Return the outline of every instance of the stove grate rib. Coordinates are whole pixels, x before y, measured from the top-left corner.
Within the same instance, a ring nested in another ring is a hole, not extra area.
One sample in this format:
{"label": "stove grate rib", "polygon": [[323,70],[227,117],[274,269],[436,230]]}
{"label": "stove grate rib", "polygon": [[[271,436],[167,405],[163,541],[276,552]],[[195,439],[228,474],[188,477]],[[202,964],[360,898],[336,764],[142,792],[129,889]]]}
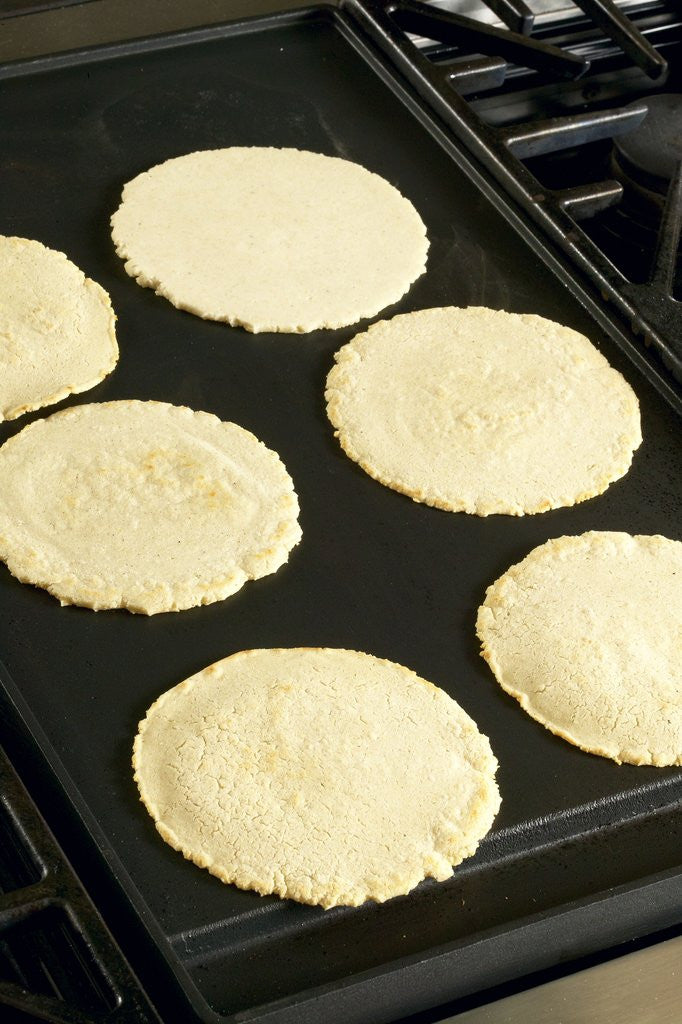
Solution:
{"label": "stove grate rib", "polygon": [[533,28],[536,16],[523,0],[487,0],[487,5],[512,31],[526,35],[530,34]]}
{"label": "stove grate rib", "polygon": [[0,1004],[56,1024],[159,1024],[157,1019],[111,936],[7,758],[0,747],[0,961]]}
{"label": "stove grate rib", "polygon": [[632,22],[615,4],[612,0],[576,0],[577,4],[607,36],[611,38],[651,79],[663,80],[668,72],[667,62],[639,31]]}
{"label": "stove grate rib", "polygon": [[522,34],[481,23],[468,17],[430,7],[419,0],[392,0],[385,9],[396,26],[405,32],[425,36],[441,43],[463,47],[475,54],[491,55],[545,73],[571,80],[582,76],[589,67],[589,61],[585,58]]}
{"label": "stove grate rib", "polygon": [[517,125],[499,130],[499,138],[518,159],[524,160],[590,142],[613,137],[631,130],[644,120],[648,107],[643,103],[635,107],[631,105],[604,112],[588,112]]}

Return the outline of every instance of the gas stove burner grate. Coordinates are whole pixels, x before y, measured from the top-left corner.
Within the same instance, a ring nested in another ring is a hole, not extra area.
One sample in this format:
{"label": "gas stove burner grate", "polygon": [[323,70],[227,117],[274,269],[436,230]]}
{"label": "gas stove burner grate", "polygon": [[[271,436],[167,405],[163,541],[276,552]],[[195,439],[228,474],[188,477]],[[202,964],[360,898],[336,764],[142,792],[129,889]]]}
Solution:
{"label": "gas stove burner grate", "polygon": [[[523,0],[483,0],[486,4],[510,30],[509,32],[456,12],[440,10],[419,0],[389,0],[382,5],[386,14],[401,30],[446,44],[469,48],[472,52],[502,57],[536,70],[547,70],[560,77],[576,77],[588,70],[589,61],[570,52],[530,37],[535,24],[535,15]],[[612,0],[578,0],[578,5],[607,36],[612,40],[652,79],[665,79],[668,64]]]}
{"label": "gas stove burner grate", "polygon": [[[653,14],[648,7],[641,29],[609,0],[580,0],[579,8],[589,17],[567,27],[565,23],[533,39],[534,16],[523,0],[486,0],[487,4],[510,29],[495,27],[412,0],[346,0],[377,43],[383,48],[473,157],[511,199],[516,222],[530,220],[555,246],[562,264],[572,263],[577,287],[587,286],[595,304],[609,303],[607,314],[629,354],[674,405],[681,400],[682,362],[681,311],[668,280],[675,257],[674,213],[668,212],[656,242],[660,209],[647,226],[651,237],[650,250],[639,253],[644,270],[631,278],[599,241],[599,230],[585,223],[622,203],[625,187],[606,161],[595,163],[595,180],[584,180],[581,168],[574,181],[548,187],[532,171],[540,158],[562,159],[566,151],[591,152],[607,139],[624,140],[646,120],[650,90],[660,89],[669,74],[668,62],[650,40],[664,39],[672,21],[679,27],[679,12],[662,2]],[[418,49],[409,35],[433,39],[434,46]],[[642,97],[635,102],[618,102],[619,96],[629,99],[633,80]],[[657,263],[648,283],[654,251],[658,245]],[[517,100],[504,109],[502,96]],[[660,267],[666,261],[665,285]],[[604,97],[616,99],[605,107]]]}
{"label": "gas stove burner grate", "polygon": [[[590,64],[586,59],[529,37],[533,22],[533,14],[521,0],[490,0],[490,6],[508,23],[521,29],[523,34],[513,30],[509,31],[480,23],[470,18],[453,13],[436,10],[417,0],[395,0],[386,6],[386,13],[399,29],[407,33],[415,33],[480,54],[501,58],[562,78],[576,78],[585,73]],[[460,91],[469,87],[461,67],[458,82]]]}
{"label": "gas stove burner grate", "polygon": [[51,1022],[67,1024],[158,1024],[158,1019],[139,988],[116,944],[0,747],[0,1004]]}

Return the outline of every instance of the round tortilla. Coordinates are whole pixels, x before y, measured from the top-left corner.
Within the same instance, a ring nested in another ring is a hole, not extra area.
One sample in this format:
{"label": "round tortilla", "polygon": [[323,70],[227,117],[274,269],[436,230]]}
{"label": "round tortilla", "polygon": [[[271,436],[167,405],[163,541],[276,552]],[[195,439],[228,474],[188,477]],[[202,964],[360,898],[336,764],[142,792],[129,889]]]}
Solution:
{"label": "round tortilla", "polygon": [[152,288],[176,306],[204,318],[241,326],[252,332],[304,332],[347,325],[372,316],[399,299],[424,271],[428,246],[423,223],[411,203],[383,178],[350,161],[294,149],[236,147],[190,153],[151,168],[125,185],[121,205],[112,218],[112,234],[118,255],[126,260],[125,269],[142,286]]}
{"label": "round tortilla", "polygon": [[478,615],[477,632],[482,644],[482,653],[502,687],[515,698],[528,713],[554,733],[589,752],[621,762],[660,766],[682,764],[682,543],[659,536],[635,536],[614,532],[589,532],[579,536],[559,537],[538,547],[490,586]]}
{"label": "round tortilla", "polygon": [[133,763],[141,797],[164,840],[226,883],[324,906],[358,905],[369,899],[381,902],[408,891],[427,876],[444,881],[462,859],[471,855],[490,827],[501,802],[494,778],[497,765],[488,741],[461,708],[447,694],[400,665],[351,650],[297,649],[243,651],[212,665],[164,693],[149,709],[135,740]]}
{"label": "round tortilla", "polygon": [[27,412],[58,402],[71,393],[83,392],[93,387],[112,371],[118,359],[118,349],[115,333],[115,317],[108,294],[95,282],[87,278],[63,253],[47,248],[38,241],[0,235],[0,422],[13,419]]}
{"label": "round tortilla", "polygon": [[415,311],[374,325],[340,349],[327,381],[327,411],[345,453],[381,483],[429,505],[484,516],[495,513],[519,515],[572,505],[603,492],[610,483],[625,474],[641,441],[638,401],[632,389],[583,335],[535,315],[519,315],[483,308],[446,308]]}
{"label": "round tortilla", "polygon": [[47,589],[63,603],[98,609],[123,607],[146,615],[220,601],[240,588],[247,579],[256,579],[278,570],[300,538],[297,500],[291,480],[278,456],[243,428],[206,413],[158,402],[122,401],[74,407],[32,424],[0,447],[0,556],[18,579]]}

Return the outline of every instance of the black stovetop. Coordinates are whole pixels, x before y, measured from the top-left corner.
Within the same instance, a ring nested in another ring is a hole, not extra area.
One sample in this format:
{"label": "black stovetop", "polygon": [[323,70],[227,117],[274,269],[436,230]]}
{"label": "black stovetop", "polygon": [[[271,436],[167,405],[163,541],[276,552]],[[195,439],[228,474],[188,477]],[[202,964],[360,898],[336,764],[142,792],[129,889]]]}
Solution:
{"label": "black stovetop", "polygon": [[[644,48],[640,66],[581,17],[536,29],[531,68],[524,66],[524,39],[489,42],[450,22],[446,39],[416,53],[403,28],[424,28],[424,12],[409,2],[389,16],[383,3],[348,1],[340,18],[290,19],[99,54],[0,70],[0,110],[8,143],[1,158],[0,224],[4,232],[31,235],[67,251],[112,293],[125,357],[113,377],[79,401],[135,396],[185,402],[242,422],[283,454],[300,488],[307,542],[283,574],[220,606],[152,619],[66,608],[0,572],[1,628],[8,669],[3,742],[121,944],[169,1021],[236,1011],[258,1016],[260,998],[283,1020],[384,1019],[457,996],[460,1009],[495,982],[678,923],[679,912],[667,900],[679,884],[678,773],[601,764],[549,737],[494,698],[471,637],[451,624],[471,617],[485,582],[546,536],[597,528],[669,533],[679,531],[679,389],[655,332],[620,300],[621,271],[600,259],[589,269],[593,246],[624,200],[612,177],[611,135],[642,118],[642,108],[609,114],[675,86],[680,69],[679,17],[672,3],[643,4],[635,19],[671,63],[666,84]],[[168,154],[236,143],[296,145],[354,158],[396,182],[424,214],[432,244],[428,274],[390,314],[426,305],[480,303],[549,315],[587,332],[633,384],[642,404],[646,443],[627,477],[594,502],[519,521],[446,516],[379,488],[338,454],[317,400],[333,353],[353,332],[321,332],[307,339],[254,337],[180,314],[127,280],[102,228],[125,179]],[[130,732],[148,703],[181,675],[239,647],[295,642],[355,646],[409,664],[453,692],[492,737],[502,763],[520,769],[506,776],[504,813],[479,858],[445,890],[426,886],[407,901],[332,915],[227,890],[162,847],[137,803],[128,769]],[[23,922],[14,982],[20,985],[36,948],[42,958],[32,996],[44,1019],[126,1021],[125,1012],[146,1013],[135,982],[107,967],[110,947],[71,875],[55,868],[39,879],[30,839],[10,822],[4,924]],[[57,1006],[43,1002],[64,969],[50,959],[61,944],[87,973]],[[517,30],[530,27],[522,2],[496,3]],[[654,247],[646,243],[629,284],[637,286],[650,274]],[[94,1],[70,13],[90,19],[127,5]],[[196,21],[224,16],[222,3],[193,8]],[[547,769],[534,788],[521,783],[537,762]],[[675,247],[675,215],[669,217],[668,254]],[[599,902],[605,889],[611,892],[606,924]],[[25,423],[4,425],[2,441]],[[414,627],[399,627],[407,608]],[[501,971],[485,973],[498,956]]]}

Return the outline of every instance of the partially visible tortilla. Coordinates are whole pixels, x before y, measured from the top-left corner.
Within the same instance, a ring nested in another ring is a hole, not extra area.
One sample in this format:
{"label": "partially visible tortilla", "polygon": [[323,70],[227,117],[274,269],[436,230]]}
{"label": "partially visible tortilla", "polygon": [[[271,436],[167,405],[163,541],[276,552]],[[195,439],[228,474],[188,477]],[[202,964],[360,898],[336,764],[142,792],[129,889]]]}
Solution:
{"label": "partially visible tortilla", "polygon": [[133,763],[141,797],[164,840],[226,883],[324,906],[358,905],[369,899],[381,902],[407,892],[425,877],[446,880],[460,860],[471,855],[491,826],[501,801],[494,778],[497,765],[488,741],[461,708],[447,694],[400,665],[351,650],[293,649],[243,651],[212,665],[164,693],[149,709],[135,740]]}
{"label": "partially visible tortilla", "polygon": [[37,241],[23,238],[0,236],[0,414],[0,420],[11,420],[25,413],[57,402],[71,394],[85,391],[93,387],[112,371],[118,359],[114,314],[108,294],[98,284],[86,277],[63,253],[48,248]]}
{"label": "partially visible tortilla", "polygon": [[417,311],[377,323],[341,348],[326,383],[327,412],[345,453],[381,483],[428,505],[485,516],[496,513],[522,515],[573,505],[603,492],[611,482],[626,474],[641,437],[638,401],[630,386],[585,337],[568,328],[538,316],[477,308],[448,307]]}
{"label": "partially visible tortilla", "polygon": [[76,604],[96,609],[123,607],[146,615],[219,601],[236,591],[247,581],[276,572],[300,538],[298,504],[292,481],[278,456],[244,429],[210,414],[159,402],[121,401],[76,407],[31,424],[0,447],[0,556],[19,580],[45,588],[64,604]]}
{"label": "partially visible tortilla", "polygon": [[425,228],[413,205],[383,178],[348,160],[295,149],[235,147],[189,153],[153,167],[125,184],[121,205],[110,220],[117,254],[126,260],[125,269],[142,286],[151,288],[178,307],[205,318],[243,327],[252,332],[301,332],[340,327],[374,315],[399,299],[424,271],[428,246]]}
{"label": "partially visible tortilla", "polygon": [[564,536],[539,546],[490,586],[478,615],[477,632],[482,644],[482,653],[502,687],[519,701],[525,711],[554,733],[589,752],[621,762],[661,766],[682,764],[682,543],[660,536],[633,536],[618,532],[589,532],[579,536]]}

